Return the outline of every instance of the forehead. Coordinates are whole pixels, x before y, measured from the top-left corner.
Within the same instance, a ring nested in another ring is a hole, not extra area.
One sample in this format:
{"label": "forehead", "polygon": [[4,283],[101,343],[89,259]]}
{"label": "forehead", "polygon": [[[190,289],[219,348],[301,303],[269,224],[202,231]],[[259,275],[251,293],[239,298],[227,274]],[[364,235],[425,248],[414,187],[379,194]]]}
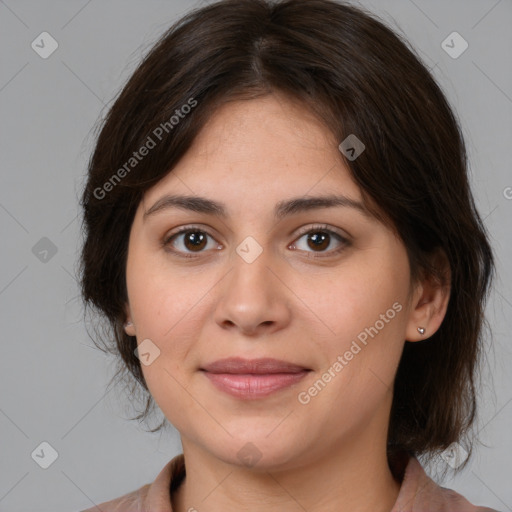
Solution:
{"label": "forehead", "polygon": [[361,194],[342,158],[333,135],[322,122],[309,111],[306,106],[279,95],[270,95],[254,99],[233,101],[224,104],[213,113],[187,152],[169,174],[145,194],[144,201],[146,211],[163,193],[172,192],[221,198],[228,203],[238,202],[248,208],[256,202],[260,204],[267,201],[273,205],[284,197],[339,193],[354,200],[361,200]]}

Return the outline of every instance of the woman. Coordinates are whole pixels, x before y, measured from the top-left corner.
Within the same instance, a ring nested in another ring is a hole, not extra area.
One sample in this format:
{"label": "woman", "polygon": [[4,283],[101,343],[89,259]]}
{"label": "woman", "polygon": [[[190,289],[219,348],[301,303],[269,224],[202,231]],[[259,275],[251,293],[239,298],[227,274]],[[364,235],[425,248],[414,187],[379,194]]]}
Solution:
{"label": "woman", "polygon": [[374,17],[354,7],[328,0],[290,0],[272,4],[261,0],[225,0],[190,13],[167,32],[144,59],[114,103],[98,137],[83,197],[85,239],[82,256],[82,291],[86,304],[94,306],[110,322],[122,366],[148,395],[144,416],[155,402],[181,435],[183,453],[167,463],[153,483],[97,507],[104,511],[282,510],[333,511],[483,511],[455,492],[437,486],[418,462],[459,446],[471,452],[466,436],[475,416],[475,375],[481,343],[484,305],[493,269],[492,252],[468,185],[465,146],[455,117],[433,78],[406,44]]}

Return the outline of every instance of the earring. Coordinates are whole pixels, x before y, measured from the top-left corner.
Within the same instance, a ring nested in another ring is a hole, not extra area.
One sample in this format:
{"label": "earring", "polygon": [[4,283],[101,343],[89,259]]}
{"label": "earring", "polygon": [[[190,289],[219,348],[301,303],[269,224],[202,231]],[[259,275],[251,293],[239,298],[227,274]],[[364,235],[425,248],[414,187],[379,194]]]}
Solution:
{"label": "earring", "polygon": [[124,325],[125,328],[129,326],[133,325],[132,322],[126,322]]}
{"label": "earring", "polygon": [[420,334],[423,335],[425,332],[425,328],[421,327],[418,327],[417,329]]}

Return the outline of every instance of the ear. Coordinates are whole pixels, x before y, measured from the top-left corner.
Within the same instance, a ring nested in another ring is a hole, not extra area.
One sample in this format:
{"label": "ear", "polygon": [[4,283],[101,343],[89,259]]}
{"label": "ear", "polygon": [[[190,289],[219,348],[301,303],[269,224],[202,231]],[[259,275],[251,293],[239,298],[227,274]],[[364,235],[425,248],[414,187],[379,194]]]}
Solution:
{"label": "ear", "polygon": [[124,329],[127,335],[131,336],[135,336],[136,334],[135,330],[135,326],[133,322],[130,309],[129,304],[126,304],[125,309],[125,316]]}
{"label": "ear", "polygon": [[[439,328],[445,316],[449,301],[451,286],[451,273],[449,263],[444,251],[438,250],[431,256],[431,263],[439,275],[425,275],[416,286],[413,295],[409,319],[406,329],[406,340],[412,342],[424,340],[433,335]],[[425,330],[422,335],[417,328],[422,328]]]}

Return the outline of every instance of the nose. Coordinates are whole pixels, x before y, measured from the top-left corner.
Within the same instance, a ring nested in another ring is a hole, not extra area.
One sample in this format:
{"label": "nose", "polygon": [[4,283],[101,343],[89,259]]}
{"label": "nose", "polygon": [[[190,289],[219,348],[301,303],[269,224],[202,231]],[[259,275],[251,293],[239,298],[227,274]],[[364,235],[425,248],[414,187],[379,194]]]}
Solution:
{"label": "nose", "polygon": [[218,299],[216,303],[215,318],[216,323],[224,330],[230,330],[248,336],[256,336],[273,333],[289,325],[291,314],[289,296],[291,292],[284,284],[284,268],[271,258],[268,251],[264,250],[253,262],[249,262],[235,253],[233,259],[233,265],[217,291]]}

